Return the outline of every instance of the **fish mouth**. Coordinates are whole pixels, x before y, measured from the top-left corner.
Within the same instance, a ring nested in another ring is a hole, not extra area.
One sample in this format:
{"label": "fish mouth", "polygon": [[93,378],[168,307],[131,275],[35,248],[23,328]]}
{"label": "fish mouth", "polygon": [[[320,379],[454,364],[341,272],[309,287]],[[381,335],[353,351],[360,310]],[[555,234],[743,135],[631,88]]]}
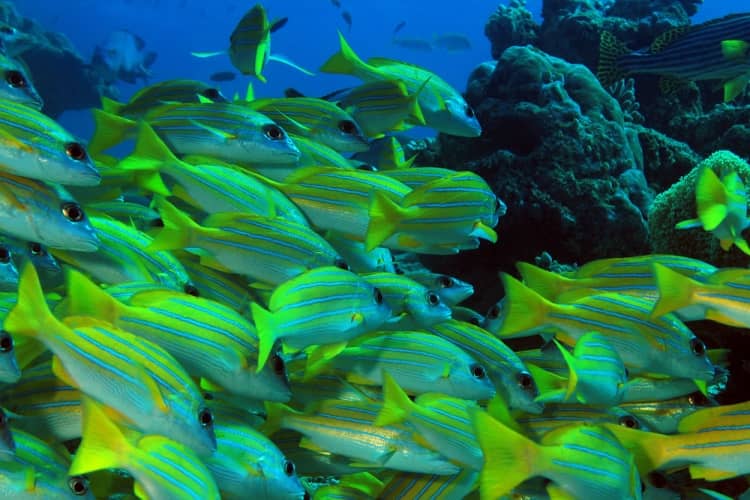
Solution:
{"label": "fish mouth", "polygon": [[65,179],[59,183],[69,186],[76,186],[87,187],[98,186],[101,182],[101,175],[97,169],[93,166],[85,169],[85,170],[77,172],[73,179]]}
{"label": "fish mouth", "polygon": [[60,246],[47,245],[53,248],[59,248],[67,250],[81,252],[85,252],[89,253],[98,251],[101,243],[98,237],[94,233],[92,236],[82,239],[78,240],[74,245],[64,246],[66,247]]}

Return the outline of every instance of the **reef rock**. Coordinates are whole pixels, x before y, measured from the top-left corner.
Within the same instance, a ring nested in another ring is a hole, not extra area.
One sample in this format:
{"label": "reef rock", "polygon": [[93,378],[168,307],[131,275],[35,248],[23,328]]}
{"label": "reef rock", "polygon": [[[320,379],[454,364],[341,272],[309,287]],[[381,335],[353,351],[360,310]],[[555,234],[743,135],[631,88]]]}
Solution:
{"label": "reef rock", "polygon": [[525,0],[511,0],[507,5],[501,4],[488,20],[485,26],[485,34],[491,43],[492,57],[497,60],[505,49],[514,45],[536,44],[538,37],[538,31],[539,27],[533,19],[531,12],[527,9]]}
{"label": "reef rock", "polygon": [[29,69],[34,84],[44,101],[43,112],[55,118],[64,111],[70,109],[84,109],[98,106],[103,83],[96,73],[92,72],[64,34],[48,32],[34,21],[18,14],[12,2],[0,2],[0,19],[20,31],[18,44],[9,48],[10,55],[23,61]]}
{"label": "reef rock", "polygon": [[477,89],[468,97],[483,125],[483,136],[477,140],[440,135],[439,147],[442,164],[453,168],[474,170],[486,178],[509,209],[500,223],[498,245],[480,248],[481,255],[497,267],[509,269],[516,260],[531,260],[543,251],[550,251],[558,260],[584,262],[600,257],[629,255],[648,252],[646,213],[652,196],[641,167],[643,163],[637,132],[624,121],[621,107],[586,67],[561,60],[531,46],[506,48],[491,75],[485,75],[486,67],[474,73],[485,83],[482,93]]}

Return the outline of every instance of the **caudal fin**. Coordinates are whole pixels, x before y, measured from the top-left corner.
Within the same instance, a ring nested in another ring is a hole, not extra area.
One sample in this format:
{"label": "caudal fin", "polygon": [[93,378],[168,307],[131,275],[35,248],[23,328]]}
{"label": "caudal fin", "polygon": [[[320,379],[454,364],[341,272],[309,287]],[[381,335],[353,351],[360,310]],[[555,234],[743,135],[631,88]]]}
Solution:
{"label": "caudal fin", "polygon": [[258,367],[256,371],[260,373],[274,348],[278,335],[273,319],[273,314],[256,303],[254,301],[251,305],[252,318],[255,325],[259,341]]}
{"label": "caudal fin", "polygon": [[375,192],[370,201],[369,210],[369,221],[365,238],[365,251],[369,252],[379,246],[386,240],[393,235],[400,222],[406,216],[406,210],[390,198],[379,192]]}
{"label": "caudal fin", "polygon": [[48,306],[35,268],[30,262],[24,266],[20,276],[17,303],[9,312],[3,325],[4,329],[12,335],[23,335],[43,341],[51,337],[58,327],[65,327],[54,316]]}
{"label": "caudal fin", "polygon": [[710,168],[704,167],[698,175],[696,183],[696,201],[698,217],[706,231],[713,231],[723,222],[727,215],[728,211],[728,200],[727,192],[724,185],[715,172]]}
{"label": "caudal fin", "polygon": [[688,277],[681,274],[661,264],[655,263],[653,266],[653,273],[655,282],[660,296],[654,305],[650,314],[651,318],[656,318],[685,307],[691,304],[697,283]]}
{"label": "caudal fin", "polygon": [[342,74],[355,75],[359,68],[366,66],[365,62],[361,60],[349,45],[341,32],[339,32],[340,50],[332,56],[321,66],[320,71],[326,73]]}
{"label": "caudal fin", "polygon": [[496,335],[501,338],[507,338],[532,335],[535,328],[543,325],[547,312],[554,304],[520,282],[509,274],[501,273],[501,279],[506,293],[504,302],[502,323]]}
{"label": "caudal fin", "polygon": [[147,251],[154,252],[161,250],[168,250],[185,248],[190,245],[196,231],[202,230],[202,227],[173,205],[162,198],[157,198],[157,204],[164,226],[157,234],[155,238],[147,248]]}
{"label": "caudal fin", "polygon": [[377,426],[384,426],[402,422],[414,411],[415,404],[392,377],[389,373],[384,372],[383,399],[384,399],[383,406],[374,423]]}
{"label": "caudal fin", "polygon": [[68,295],[65,301],[66,316],[90,316],[113,323],[118,313],[118,309],[123,305],[83,274],[73,269],[68,269],[66,275]]}
{"label": "caudal fin", "polygon": [[89,397],[82,396],[82,440],[76,452],[69,470],[69,475],[78,475],[104,469],[122,468],[126,465],[124,461],[131,451],[133,447],[127,440],[120,429],[107,417],[102,408]]}
{"label": "caudal fin", "polygon": [[93,112],[95,127],[93,135],[88,144],[88,151],[91,156],[95,156],[118,144],[130,136],[135,130],[137,125],[135,121],[125,118],[116,115],[100,109],[94,109]]}

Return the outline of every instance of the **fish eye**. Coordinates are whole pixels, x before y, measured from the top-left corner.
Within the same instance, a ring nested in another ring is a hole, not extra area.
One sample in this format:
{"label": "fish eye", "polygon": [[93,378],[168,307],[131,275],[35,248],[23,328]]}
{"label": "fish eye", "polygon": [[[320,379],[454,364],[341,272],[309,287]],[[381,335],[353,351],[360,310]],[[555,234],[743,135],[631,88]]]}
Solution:
{"label": "fish eye", "polygon": [[376,303],[376,304],[381,305],[383,302],[383,296],[381,291],[376,287],[374,287],[373,296]]}
{"label": "fish eye", "polygon": [[164,224],[163,220],[160,218],[158,218],[151,221],[150,224],[152,227],[161,228],[165,227]]}
{"label": "fish eye", "polygon": [[62,207],[62,212],[65,217],[71,221],[76,222],[81,222],[84,218],[84,213],[82,209],[78,204],[74,203],[65,203]]}
{"label": "fish eye", "polygon": [[436,306],[440,304],[440,298],[436,293],[432,291],[428,291],[426,294],[426,299],[429,305],[434,306]]}
{"label": "fish eye", "polygon": [[486,376],[486,372],[483,366],[482,366],[478,364],[473,364],[470,366],[470,370],[473,377],[477,379],[484,379]]}
{"label": "fish eye", "polygon": [[16,29],[10,26],[5,25],[7,26],[2,26],[2,28],[0,28],[0,32],[6,35],[13,35],[16,33]]}
{"label": "fish eye", "polygon": [[355,124],[350,120],[343,120],[338,123],[339,130],[345,134],[352,135],[357,132],[357,128]]}
{"label": "fish eye", "polygon": [[689,395],[688,397],[688,401],[691,406],[706,406],[709,402],[708,398],[700,392],[696,392]]}
{"label": "fish eye", "polygon": [[284,132],[279,126],[275,125],[268,125],[263,128],[264,135],[272,140],[281,140],[285,138]]}
{"label": "fish eye", "polygon": [[89,490],[89,486],[88,481],[84,476],[73,476],[68,479],[68,484],[69,488],[74,495],[78,496],[82,496],[87,494]]}
{"label": "fish eye", "polygon": [[204,400],[209,401],[213,400],[214,398],[213,394],[209,392],[204,392],[203,395]]}
{"label": "fish eye", "polygon": [[394,263],[394,273],[399,275],[403,275],[404,273],[403,269],[396,263]]}
{"label": "fish eye", "polygon": [[517,374],[517,380],[518,384],[522,389],[527,390],[531,389],[533,387],[534,383],[533,379],[530,373],[526,371],[522,371]]}
{"label": "fish eye", "polygon": [[221,94],[220,93],[218,89],[214,88],[208,88],[201,92],[201,94],[205,97],[211,99],[215,99],[219,98]]}
{"label": "fish eye", "polygon": [[468,323],[472,324],[476,326],[481,326],[481,322],[479,318],[475,316],[474,316],[470,318],[469,317]]}
{"label": "fish eye", "polygon": [[639,421],[631,415],[625,415],[620,417],[618,421],[619,425],[629,428],[634,429],[639,429],[640,425]]}
{"label": "fish eye", "polygon": [[6,82],[11,86],[17,88],[23,88],[28,86],[27,80],[23,74],[19,71],[14,70],[6,71],[5,76]]}
{"label": "fish eye", "polygon": [[470,118],[474,118],[475,116],[475,114],[473,110],[470,106],[467,105],[465,109],[465,115]]}
{"label": "fish eye", "polygon": [[379,170],[373,165],[366,163],[362,163],[356,167],[356,169],[366,171],[375,172]]}
{"label": "fish eye", "polygon": [[66,143],[65,148],[66,153],[72,160],[82,161],[86,159],[87,157],[86,149],[79,143],[76,142]]}
{"label": "fish eye", "polygon": [[7,331],[1,329],[0,334],[0,352],[5,353],[11,352],[14,348],[14,344],[13,340],[11,336]]}
{"label": "fish eye", "polygon": [[37,256],[41,256],[45,254],[45,252],[41,244],[36,242],[30,242],[28,245],[29,250],[31,254]]}
{"label": "fish eye", "polygon": [[199,410],[198,415],[198,419],[201,426],[205,428],[211,427],[213,423],[213,417],[212,413],[210,409],[204,407]]}
{"label": "fish eye", "polygon": [[283,359],[279,355],[275,354],[272,358],[272,365],[274,373],[279,376],[286,376],[285,364]]}
{"label": "fish eye", "polygon": [[6,246],[2,245],[0,245],[0,263],[8,263],[10,260],[10,252]]}
{"label": "fish eye", "polygon": [[343,258],[339,257],[337,257],[334,261],[334,266],[343,270],[350,270],[350,269],[347,263]]}
{"label": "fish eye", "polygon": [[284,472],[287,476],[291,476],[290,477],[294,475],[296,470],[295,466],[293,462],[289,460],[285,460],[283,466]]}
{"label": "fish eye", "polygon": [[442,275],[444,276],[442,276],[438,277],[437,281],[438,285],[442,287],[443,288],[449,288],[454,286],[454,281],[451,277]]}
{"label": "fish eye", "polygon": [[690,340],[690,347],[692,352],[697,356],[702,356],[706,354],[706,346],[701,340],[695,337]]}
{"label": "fish eye", "polygon": [[186,283],[183,289],[186,294],[197,297],[200,297],[200,293],[197,287],[190,283]]}
{"label": "fish eye", "polygon": [[666,477],[662,474],[658,472],[652,472],[648,474],[648,481],[654,488],[661,489],[666,487],[668,482]]}
{"label": "fish eye", "polygon": [[497,305],[493,305],[490,309],[487,314],[487,318],[490,319],[497,319],[500,315],[500,307]]}

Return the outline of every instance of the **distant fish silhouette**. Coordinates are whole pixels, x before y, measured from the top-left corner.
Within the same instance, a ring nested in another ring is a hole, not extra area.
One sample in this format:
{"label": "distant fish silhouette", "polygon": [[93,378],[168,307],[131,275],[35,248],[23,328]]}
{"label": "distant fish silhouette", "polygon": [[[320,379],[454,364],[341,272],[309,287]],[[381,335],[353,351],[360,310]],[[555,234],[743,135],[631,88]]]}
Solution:
{"label": "distant fish silhouette", "polygon": [[452,52],[466,51],[471,49],[471,43],[467,36],[459,33],[449,33],[435,36],[433,40],[433,46],[439,48]]}
{"label": "distant fish silhouette", "polygon": [[341,16],[347,25],[348,26],[348,30],[350,33],[352,26],[352,18],[351,14],[347,11],[342,11]]}
{"label": "distant fish silhouette", "polygon": [[218,82],[233,81],[236,77],[236,73],[232,71],[219,71],[221,72],[216,72],[210,75],[209,79],[212,81]]}
{"label": "distant fish silhouette", "polygon": [[394,36],[396,34],[404,28],[406,24],[406,21],[400,21],[394,28],[393,32]]}
{"label": "distant fish silhouette", "polygon": [[418,38],[401,38],[393,37],[392,42],[395,45],[401,48],[418,51],[422,51],[427,52],[432,51],[432,45],[430,41]]}
{"label": "distant fish silhouette", "polygon": [[157,57],[157,53],[152,51],[146,52],[144,39],[126,30],[116,30],[111,33],[103,44],[97,46],[92,59],[92,66],[104,74],[109,73],[107,81],[113,82],[119,79],[129,83],[135,83],[140,78],[146,81],[151,74],[149,69]]}
{"label": "distant fish silhouette", "polygon": [[339,8],[341,7],[341,3],[340,0],[331,0],[331,2],[335,7]]}

